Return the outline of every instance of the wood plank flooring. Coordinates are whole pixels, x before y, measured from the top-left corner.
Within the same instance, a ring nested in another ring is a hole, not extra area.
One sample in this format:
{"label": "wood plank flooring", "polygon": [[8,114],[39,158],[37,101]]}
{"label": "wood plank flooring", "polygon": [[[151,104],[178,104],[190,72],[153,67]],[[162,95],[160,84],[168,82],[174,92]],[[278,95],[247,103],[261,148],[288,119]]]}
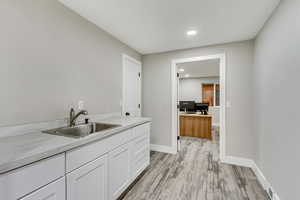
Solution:
{"label": "wood plank flooring", "polygon": [[151,163],[149,168],[142,177],[128,192],[123,198],[123,200],[268,200],[267,196],[258,182],[256,177],[251,169],[232,165],[223,164],[219,162],[218,139],[217,129],[214,129],[213,140],[211,141],[203,139],[193,138],[186,137],[182,138],[182,147],[181,152],[176,155],[156,152],[151,152]]}

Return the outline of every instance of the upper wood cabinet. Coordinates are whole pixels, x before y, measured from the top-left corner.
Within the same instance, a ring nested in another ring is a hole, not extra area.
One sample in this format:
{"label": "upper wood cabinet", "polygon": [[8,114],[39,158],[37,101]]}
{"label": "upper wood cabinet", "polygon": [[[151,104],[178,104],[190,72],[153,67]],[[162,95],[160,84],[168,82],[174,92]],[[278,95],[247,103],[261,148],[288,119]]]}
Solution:
{"label": "upper wood cabinet", "polygon": [[75,170],[67,175],[67,200],[107,200],[108,198],[107,188],[108,182],[107,159],[107,155],[105,155]]}

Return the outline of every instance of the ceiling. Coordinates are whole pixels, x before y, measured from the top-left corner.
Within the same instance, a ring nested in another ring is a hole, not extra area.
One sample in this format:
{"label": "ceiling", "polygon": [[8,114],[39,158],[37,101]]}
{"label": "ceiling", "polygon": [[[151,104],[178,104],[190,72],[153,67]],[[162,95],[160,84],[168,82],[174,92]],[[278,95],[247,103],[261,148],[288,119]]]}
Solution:
{"label": "ceiling", "polygon": [[[180,78],[190,78],[209,77],[218,77],[219,75],[219,59],[211,59],[213,60],[208,60],[191,62],[178,64],[177,66]],[[184,69],[184,72],[180,72],[179,69]],[[186,74],[190,75],[188,76],[190,77],[185,77]]]}
{"label": "ceiling", "polygon": [[[251,39],[255,37],[276,6],[277,6],[280,0],[180,0],[58,0],[101,28],[108,32],[129,46],[141,53],[146,54],[162,52],[173,50],[197,47],[208,45],[239,41]],[[199,33],[195,36],[187,36],[185,32],[192,29]]]}

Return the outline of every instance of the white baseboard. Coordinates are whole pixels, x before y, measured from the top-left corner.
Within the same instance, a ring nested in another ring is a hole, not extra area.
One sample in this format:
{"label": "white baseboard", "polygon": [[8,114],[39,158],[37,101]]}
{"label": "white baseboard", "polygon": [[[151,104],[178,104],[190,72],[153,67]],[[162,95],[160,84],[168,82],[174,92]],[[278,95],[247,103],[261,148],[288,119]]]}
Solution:
{"label": "white baseboard", "polygon": [[239,157],[230,156],[226,156],[220,161],[223,163],[235,165],[246,167],[252,168],[252,167],[254,163],[254,161],[250,159],[247,159]]}
{"label": "white baseboard", "polygon": [[279,196],[271,186],[271,185],[267,180],[262,172],[253,160],[249,159],[242,158],[238,157],[230,156],[226,156],[223,158],[221,158],[221,162],[224,163],[229,164],[236,165],[244,167],[248,167],[251,168],[257,177],[258,180],[264,189],[264,190],[268,191],[270,187],[271,188],[273,192],[273,199],[271,200],[280,200]]}
{"label": "white baseboard", "polygon": [[177,150],[169,146],[159,145],[151,144],[150,147],[151,151],[163,152],[164,153],[176,154],[177,152]]}
{"label": "white baseboard", "polygon": [[256,164],[254,163],[252,168],[254,172],[258,179],[258,180],[265,190],[267,190],[270,186],[270,185],[266,179],[262,172]]}
{"label": "white baseboard", "polygon": [[[273,194],[273,199],[271,200],[280,200],[279,196],[277,194],[271,186],[271,185],[267,180],[260,169],[259,168],[254,161],[255,160],[238,157],[232,156],[223,156],[225,157],[221,158],[221,162],[224,163],[234,165],[251,168],[257,177],[258,180],[264,189],[264,190],[268,191],[269,188],[272,188]],[[151,144],[150,147],[150,148],[152,151],[156,151],[166,153],[176,154],[177,152],[177,150],[172,148],[168,146]]]}
{"label": "white baseboard", "polygon": [[280,200],[279,196],[278,195],[272,187],[269,181],[267,181],[267,180],[262,172],[253,160],[253,164],[252,169],[257,177],[258,180],[264,189],[267,191],[268,191],[270,187],[271,188],[273,192],[273,200]]}

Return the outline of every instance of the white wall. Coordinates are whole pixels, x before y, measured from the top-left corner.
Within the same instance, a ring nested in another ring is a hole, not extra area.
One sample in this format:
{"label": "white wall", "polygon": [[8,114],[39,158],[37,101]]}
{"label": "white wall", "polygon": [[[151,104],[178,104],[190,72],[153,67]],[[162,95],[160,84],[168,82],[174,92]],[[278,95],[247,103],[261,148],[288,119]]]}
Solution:
{"label": "white wall", "polygon": [[153,121],[152,125],[151,142],[153,144],[171,146],[172,141],[171,124],[171,63],[172,59],[186,58],[207,55],[222,53],[226,53],[227,64],[226,75],[226,100],[231,102],[231,107],[226,110],[227,121],[226,150],[227,155],[244,157],[249,158],[256,158],[256,142],[253,131],[252,120],[252,107],[253,103],[252,98],[252,91],[253,55],[254,41],[245,41],[220,45],[184,50],[148,55],[143,56],[143,115],[152,117]]}
{"label": "white wall", "polygon": [[1,110],[0,125],[16,124],[28,122],[41,121],[59,119],[67,117],[70,106],[76,104],[78,100],[84,100],[88,111],[92,114],[115,112],[122,111],[119,104],[122,92],[122,70],[121,66],[122,60],[121,54],[125,53],[141,60],[141,55],[83,18],[66,8],[56,0],[1,0],[0,7],[0,22],[1,26],[0,41],[0,83],[1,99],[0,104]]}
{"label": "white wall", "polygon": [[215,126],[220,126],[220,107],[218,106],[216,107],[209,107],[209,112],[208,112],[211,116],[212,114],[212,125]]}
{"label": "white wall", "polygon": [[179,100],[182,101],[191,101],[202,102],[202,84],[209,83],[219,83],[219,77],[203,77],[201,78],[184,78],[179,80]]}
{"label": "white wall", "polygon": [[259,144],[259,157],[257,161],[259,166],[266,177],[279,195],[282,200],[294,200],[299,199],[299,179],[300,159],[299,155],[300,149],[299,143],[300,139],[299,125],[300,119],[300,110],[299,106],[300,98],[299,88],[300,82],[300,25],[299,21],[300,5],[300,0],[283,0],[275,13],[265,26],[255,42],[255,69],[254,74],[256,86],[254,92],[254,100],[257,105],[255,119],[257,119],[255,124],[257,136],[257,141]]}

